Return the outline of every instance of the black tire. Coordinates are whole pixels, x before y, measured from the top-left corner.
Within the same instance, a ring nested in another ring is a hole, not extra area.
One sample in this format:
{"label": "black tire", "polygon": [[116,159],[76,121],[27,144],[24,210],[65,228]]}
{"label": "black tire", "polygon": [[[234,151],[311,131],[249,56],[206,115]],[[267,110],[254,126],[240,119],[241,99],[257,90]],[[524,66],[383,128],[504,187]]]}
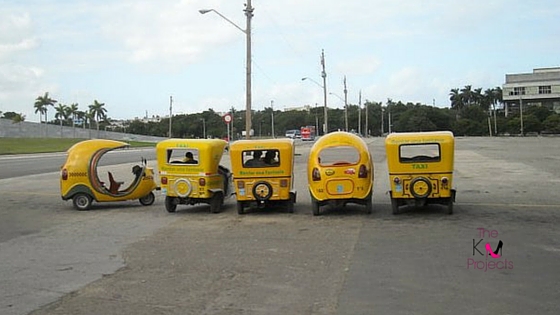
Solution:
{"label": "black tire", "polygon": [[212,197],[210,201],[210,209],[211,213],[219,213],[220,211],[220,209],[224,199],[222,193],[215,193]]}
{"label": "black tire", "polygon": [[[432,186],[431,182],[427,179],[423,177],[418,177],[413,179],[410,183],[410,191],[413,196],[418,199],[426,198],[430,195],[432,190]],[[419,192],[415,190],[416,184],[420,184],[418,183],[422,184],[422,183],[426,185],[426,191],[424,192]]]}
{"label": "black tire", "polygon": [[150,192],[149,194],[139,199],[139,202],[144,206],[148,206],[153,204],[155,200],[155,196],[153,192]]}
{"label": "black tire", "polygon": [[449,198],[447,205],[446,213],[450,215],[453,214],[453,198]]}
{"label": "black tire", "polygon": [[90,195],[83,193],[79,193],[73,196],[73,204],[74,208],[80,211],[85,211],[90,209],[92,204],[92,198]]}
{"label": "black tire", "polygon": [[242,201],[237,201],[237,211],[239,215],[243,215],[245,213],[244,210],[245,205],[244,204]]}
{"label": "black tire", "polygon": [[312,196],[311,200],[312,206],[312,211],[314,216],[316,216],[320,215],[320,209],[319,202],[315,199]]}
{"label": "black tire", "polygon": [[253,187],[252,191],[253,195],[257,201],[265,201],[269,199],[272,195],[273,191],[272,187],[268,182],[262,181],[261,182],[257,182]]}
{"label": "black tire", "polygon": [[365,208],[366,206],[366,214],[371,214],[373,210],[373,203],[372,196],[370,193],[366,199]]}
{"label": "black tire", "polygon": [[399,208],[399,203],[397,199],[391,197],[391,201],[392,213],[394,215],[396,215],[400,213]]}
{"label": "black tire", "polygon": [[175,198],[173,197],[166,196],[165,199],[165,207],[167,211],[167,212],[172,213],[176,212],[177,205],[175,202]]}

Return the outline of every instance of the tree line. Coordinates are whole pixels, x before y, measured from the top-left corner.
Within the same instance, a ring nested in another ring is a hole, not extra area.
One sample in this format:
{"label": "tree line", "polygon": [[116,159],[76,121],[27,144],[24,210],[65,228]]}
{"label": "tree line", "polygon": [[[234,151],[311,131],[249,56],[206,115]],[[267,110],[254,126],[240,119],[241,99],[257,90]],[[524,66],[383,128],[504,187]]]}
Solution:
{"label": "tree line", "polygon": [[[347,115],[349,130],[363,135],[376,136],[390,132],[406,132],[448,130],[459,136],[488,136],[504,134],[521,134],[521,116],[519,112],[507,113],[503,105],[501,87],[485,89],[479,88],[473,89],[470,84],[462,88],[451,89],[449,95],[450,107],[444,108],[417,103],[394,102],[391,98],[384,102],[367,101],[361,106],[350,103],[346,109],[328,108],[328,114],[330,131],[345,129],[345,116]],[[308,106],[306,110],[294,110],[282,111],[267,107],[262,110],[252,112],[252,124],[255,137],[282,137],[286,130],[297,129],[303,126],[316,126],[317,130],[322,133],[324,107]],[[108,116],[104,103],[94,100],[85,111],[81,111],[76,103],[65,105],[50,97],[47,91],[45,94],[37,97],[34,104],[35,112],[39,114],[41,123],[45,123],[75,126],[76,121],[81,121],[83,127],[91,128],[93,123],[99,131],[100,126],[111,126],[111,120]],[[206,137],[225,138],[229,133],[221,115],[210,108],[200,113],[172,116],[171,132],[173,137],[188,138],[199,138]],[[560,133],[560,115],[545,107],[529,106],[523,110],[523,133]],[[164,137],[169,136],[169,117],[156,122],[145,122],[138,119],[131,121],[125,126],[112,126],[112,130],[135,134]],[[245,111],[231,107],[229,111],[233,118],[231,123],[232,139],[240,139],[245,126]],[[14,123],[24,121],[26,116],[13,112],[5,112],[2,117],[12,119]],[[54,120],[48,120],[48,110],[52,107],[55,111]],[[274,118],[274,128],[271,126]]]}

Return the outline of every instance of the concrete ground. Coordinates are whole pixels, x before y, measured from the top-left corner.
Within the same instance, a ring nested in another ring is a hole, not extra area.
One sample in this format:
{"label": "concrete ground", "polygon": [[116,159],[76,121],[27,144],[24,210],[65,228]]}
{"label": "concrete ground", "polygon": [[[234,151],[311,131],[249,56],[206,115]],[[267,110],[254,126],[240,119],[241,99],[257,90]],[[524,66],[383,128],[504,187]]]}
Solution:
{"label": "concrete ground", "polygon": [[[560,229],[560,202],[557,197],[560,174],[560,138],[457,138],[454,184],[458,190],[455,213],[449,217],[439,205],[410,210],[398,216],[391,215],[383,138],[367,139],[375,162],[374,213],[368,216],[359,205],[328,209],[319,217],[312,217],[306,179],[306,159],[311,144],[298,145],[295,168],[298,196],[294,215],[279,209],[252,212],[241,216],[236,213],[234,199],[230,199],[220,214],[210,214],[208,206],[179,206],[176,214],[166,214],[161,195],[152,207],[140,207],[137,202],[101,205],[88,212],[78,212],[58,198],[57,173],[0,181],[0,215],[4,218],[18,217],[18,221],[29,226],[28,233],[0,243],[1,267],[0,314],[68,314],[462,314],[560,314]],[[502,257],[497,260],[478,253],[477,249],[484,253],[484,245],[472,246],[481,239],[495,248],[502,241]],[[41,183],[32,194],[27,189],[34,183]]]}

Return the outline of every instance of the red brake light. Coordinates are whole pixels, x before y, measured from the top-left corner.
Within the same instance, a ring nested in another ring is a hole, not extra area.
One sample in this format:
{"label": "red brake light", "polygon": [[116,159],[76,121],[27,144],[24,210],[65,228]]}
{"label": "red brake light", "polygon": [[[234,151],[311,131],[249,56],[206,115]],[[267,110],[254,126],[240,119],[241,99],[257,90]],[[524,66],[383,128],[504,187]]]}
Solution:
{"label": "red brake light", "polygon": [[363,165],[360,165],[359,169],[358,178],[367,178],[368,173],[367,170],[366,166],[362,164]]}
{"label": "red brake light", "polygon": [[245,188],[245,184],[244,181],[238,181],[237,183],[237,187],[238,189],[242,189]]}
{"label": "red brake light", "polygon": [[288,186],[288,180],[286,179],[281,179],[280,182],[280,187],[284,188]]}
{"label": "red brake light", "polygon": [[205,178],[200,178],[199,180],[199,184],[200,186],[204,186],[206,185],[206,181]]}
{"label": "red brake light", "polygon": [[444,177],[441,179],[441,180],[443,184],[447,184],[448,182],[448,178]]}
{"label": "red brake light", "polygon": [[319,171],[318,168],[313,168],[312,175],[312,177],[313,181],[317,181],[321,180],[321,176]]}
{"label": "red brake light", "polygon": [[167,185],[168,184],[168,180],[167,177],[161,177],[161,182],[163,185]]}
{"label": "red brake light", "polygon": [[61,173],[62,180],[67,180],[68,178],[68,173],[67,169],[63,169]]}
{"label": "red brake light", "polygon": [[393,181],[394,181],[395,184],[399,184],[400,182],[400,178],[399,177],[395,177]]}

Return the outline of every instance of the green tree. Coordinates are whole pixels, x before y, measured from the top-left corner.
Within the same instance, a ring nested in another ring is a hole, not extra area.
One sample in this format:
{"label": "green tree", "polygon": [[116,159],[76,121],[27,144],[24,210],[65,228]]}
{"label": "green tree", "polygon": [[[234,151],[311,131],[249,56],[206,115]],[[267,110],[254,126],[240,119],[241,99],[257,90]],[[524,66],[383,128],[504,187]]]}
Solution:
{"label": "green tree", "polygon": [[9,119],[13,120],[18,114],[15,112],[5,112],[3,116],[3,118],[8,119]]}
{"label": "green tree", "polygon": [[548,133],[560,134],[560,115],[559,115],[555,113],[548,116],[543,123],[543,129]]}
{"label": "green tree", "polygon": [[93,120],[96,122],[96,126],[98,135],[99,137],[99,122],[104,119],[105,119],[107,111],[105,107],[105,103],[101,103],[96,100],[94,100],[93,104],[89,105],[89,110],[92,115]]}
{"label": "green tree", "polygon": [[[55,103],[57,103],[57,100],[51,99],[48,92],[44,92],[46,93],[42,96],[38,96],[34,104],[35,112],[40,114],[40,121],[42,124],[42,117],[44,114],[45,118],[45,123],[48,123],[48,119],[47,115],[48,111],[48,106],[54,106]],[[45,131],[45,135],[47,136],[48,130],[46,127]]]}
{"label": "green tree", "polygon": [[59,105],[55,107],[56,112],[55,115],[55,119],[57,119],[59,121],[60,125],[60,132],[61,138],[63,135],[63,121],[67,119],[67,106],[61,103],[59,103]]}

